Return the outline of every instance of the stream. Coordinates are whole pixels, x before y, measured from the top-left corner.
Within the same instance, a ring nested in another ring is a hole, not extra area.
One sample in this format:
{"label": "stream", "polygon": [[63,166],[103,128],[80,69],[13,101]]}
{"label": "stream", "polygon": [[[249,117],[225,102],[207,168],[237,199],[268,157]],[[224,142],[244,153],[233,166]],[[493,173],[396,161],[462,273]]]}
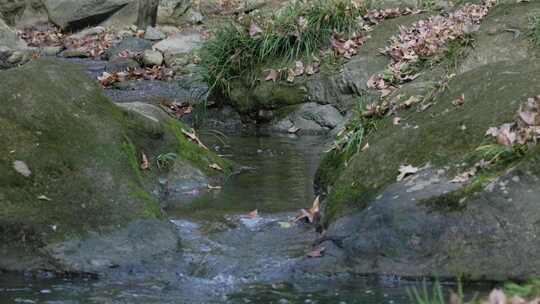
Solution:
{"label": "stream", "polygon": [[[410,303],[406,290],[419,284],[402,280],[396,277],[372,277],[345,275],[326,277],[315,277],[296,272],[293,266],[309,252],[317,235],[311,225],[291,223],[299,209],[310,207],[314,197],[312,180],[324,147],[325,138],[314,136],[246,136],[236,135],[227,138],[225,144],[207,139],[214,150],[248,169],[229,179],[222,189],[205,193],[189,201],[169,201],[166,210],[182,239],[181,251],[174,255],[157,258],[137,267],[113,269],[100,279],[80,278],[57,278],[47,273],[37,275],[13,274],[0,274],[0,303],[46,303],[50,304],[93,303],[338,303]],[[251,219],[247,214],[258,209],[259,216]]]}

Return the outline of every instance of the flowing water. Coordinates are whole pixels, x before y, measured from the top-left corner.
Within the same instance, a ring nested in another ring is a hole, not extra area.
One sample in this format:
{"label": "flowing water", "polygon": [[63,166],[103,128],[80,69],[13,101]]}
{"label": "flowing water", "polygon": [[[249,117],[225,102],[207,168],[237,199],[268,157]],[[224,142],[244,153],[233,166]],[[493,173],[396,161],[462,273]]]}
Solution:
{"label": "flowing water", "polygon": [[[309,207],[313,199],[313,177],[326,140],[322,137],[310,136],[235,136],[227,139],[226,144],[216,141],[212,146],[216,151],[247,169],[229,179],[221,190],[205,193],[194,199],[168,202],[167,210],[182,239],[182,250],[177,254],[147,262],[141,266],[116,268],[100,279],[58,278],[48,275],[0,274],[0,303],[47,303],[51,304],[86,303],[361,303],[365,304],[386,303],[409,303],[406,290],[416,284],[393,277],[357,277],[348,275],[327,277],[307,277],[294,271],[294,262],[305,257],[317,235],[310,226],[290,224],[298,209]],[[258,210],[260,216],[256,218],[246,217],[247,212]]]}

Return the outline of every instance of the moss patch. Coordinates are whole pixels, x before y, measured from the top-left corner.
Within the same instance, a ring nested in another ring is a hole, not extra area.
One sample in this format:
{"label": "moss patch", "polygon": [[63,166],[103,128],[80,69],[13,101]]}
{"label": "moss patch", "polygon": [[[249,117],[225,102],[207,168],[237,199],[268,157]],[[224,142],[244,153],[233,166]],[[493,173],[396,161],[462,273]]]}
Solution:
{"label": "moss patch", "polygon": [[[399,126],[394,126],[389,117],[379,124],[379,130],[369,137],[370,149],[353,156],[347,167],[335,165],[335,155],[327,155],[318,174],[323,187],[338,189],[357,182],[362,193],[351,190],[352,195],[329,195],[327,204],[330,211],[328,221],[352,208],[363,208],[385,187],[396,181],[399,165],[408,164],[419,167],[429,162],[436,166],[452,166],[464,162],[466,154],[474,150],[484,142],[486,130],[490,127],[500,125],[513,119],[520,102],[531,96],[537,95],[540,90],[540,63],[532,61],[524,61],[515,63],[501,63],[485,66],[462,75],[449,82],[449,89],[436,99],[436,103],[422,113],[413,109],[399,113],[403,123]],[[453,106],[451,102],[461,95],[465,94],[465,104],[459,107]],[[411,127],[404,128],[405,123]]]}

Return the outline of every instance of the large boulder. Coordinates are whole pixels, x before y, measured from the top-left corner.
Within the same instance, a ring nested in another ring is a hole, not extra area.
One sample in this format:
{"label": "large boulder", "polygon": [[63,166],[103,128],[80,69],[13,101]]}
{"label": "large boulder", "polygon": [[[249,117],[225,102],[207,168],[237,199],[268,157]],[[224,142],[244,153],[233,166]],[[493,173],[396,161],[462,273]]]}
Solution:
{"label": "large boulder", "polygon": [[30,26],[40,22],[46,22],[48,19],[47,11],[41,0],[0,0],[0,18],[3,18],[9,25],[19,27]]}
{"label": "large boulder", "polygon": [[9,68],[25,62],[29,60],[31,55],[29,51],[25,42],[18,37],[15,31],[5,24],[1,18],[0,20],[0,69]]}
{"label": "large boulder", "polygon": [[[319,245],[327,249],[324,259],[304,261],[298,268],[308,272],[334,272],[347,271],[365,274],[395,274],[405,276],[434,276],[452,278],[459,276],[477,280],[505,280],[513,278],[525,279],[539,276],[540,241],[537,224],[540,219],[537,198],[540,193],[540,147],[532,145],[523,151],[518,146],[508,149],[485,135],[488,128],[515,121],[521,104],[529,98],[540,94],[540,62],[532,45],[522,34],[528,24],[527,13],[540,10],[539,2],[502,4],[494,8],[478,32],[474,34],[475,49],[464,49],[465,58],[454,61],[446,74],[440,66],[428,69],[418,79],[403,86],[395,93],[397,106],[391,116],[373,120],[376,129],[361,143],[369,142],[369,148],[351,155],[334,150],[325,155],[316,176],[317,191],[324,197],[322,226],[327,230]],[[399,101],[414,96],[428,96],[432,98],[410,109],[399,107]],[[397,177],[407,168],[419,171],[403,179]],[[445,80],[436,84],[437,79]]]}
{"label": "large boulder", "polygon": [[104,21],[113,14],[135,0],[43,0],[48,12],[50,21],[64,29],[80,29],[87,26],[99,24],[100,22]]}
{"label": "large boulder", "polygon": [[[167,194],[167,179],[174,179],[175,175],[163,168],[159,168],[156,162],[161,154],[175,153],[179,162],[188,163],[195,172],[202,172],[208,176],[221,176],[221,172],[211,169],[209,165],[217,163],[227,172],[230,166],[217,156],[189,141],[182,132],[186,127],[166,115],[162,114],[144,115],[140,112],[120,109],[106,98],[95,81],[87,75],[83,68],[71,63],[51,59],[34,61],[22,67],[1,72],[0,95],[2,106],[0,110],[0,136],[2,143],[0,150],[0,169],[3,173],[0,178],[0,269],[18,270],[47,269],[59,271],[96,272],[118,264],[137,264],[144,258],[176,250],[177,243],[174,228],[157,220],[164,218],[157,198]],[[172,242],[166,243],[158,240],[162,237]],[[139,220],[151,221],[131,224]],[[157,241],[140,241],[147,238]]]}

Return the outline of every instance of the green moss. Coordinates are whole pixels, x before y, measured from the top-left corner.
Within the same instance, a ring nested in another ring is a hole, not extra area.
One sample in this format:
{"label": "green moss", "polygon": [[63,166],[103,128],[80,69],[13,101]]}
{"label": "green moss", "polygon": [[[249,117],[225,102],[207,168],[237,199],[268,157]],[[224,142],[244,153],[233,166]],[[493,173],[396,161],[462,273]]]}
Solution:
{"label": "green moss", "polygon": [[[196,167],[202,170],[206,175],[213,176],[221,174],[228,174],[232,173],[232,165],[229,161],[218,156],[213,153],[212,152],[190,142],[182,132],[182,129],[189,130],[185,125],[180,122],[175,121],[171,121],[168,127],[171,132],[175,135],[177,142],[177,153],[180,158],[188,161]],[[209,167],[213,164],[216,164],[221,167],[224,171],[218,171]]]}
{"label": "green moss", "polygon": [[138,198],[144,203],[144,207],[141,215],[145,218],[155,219],[160,219],[164,218],[164,215],[157,199],[151,195],[146,191],[142,189],[135,187],[136,189],[133,193],[134,196]]}
{"label": "green moss", "polygon": [[[412,109],[398,113],[402,120],[401,125],[395,127],[389,117],[379,123],[377,131],[367,138],[370,148],[366,151],[358,153],[351,158],[347,166],[339,163],[339,159],[332,155],[326,156],[317,175],[322,188],[339,189],[359,182],[357,189],[364,191],[352,190],[353,196],[330,193],[327,200],[328,208],[334,210],[331,214],[342,214],[352,209],[363,208],[385,188],[396,181],[400,165],[408,164],[419,167],[429,163],[436,167],[448,166],[453,167],[466,161],[466,155],[484,143],[486,130],[490,127],[513,121],[519,104],[527,98],[538,94],[540,82],[540,63],[533,61],[512,62],[489,65],[461,75],[451,80],[448,89],[435,99],[436,103],[422,113]],[[465,104],[459,107],[453,106],[451,102],[463,94],[465,95]],[[455,204],[455,199],[449,197],[448,201],[449,205]],[[411,127],[405,128],[405,123]]]}
{"label": "green moss", "polygon": [[142,184],[143,180],[141,173],[137,150],[131,141],[127,136],[125,136],[125,140],[122,144],[122,150],[127,158],[130,166],[132,170],[137,177],[140,184]]}

